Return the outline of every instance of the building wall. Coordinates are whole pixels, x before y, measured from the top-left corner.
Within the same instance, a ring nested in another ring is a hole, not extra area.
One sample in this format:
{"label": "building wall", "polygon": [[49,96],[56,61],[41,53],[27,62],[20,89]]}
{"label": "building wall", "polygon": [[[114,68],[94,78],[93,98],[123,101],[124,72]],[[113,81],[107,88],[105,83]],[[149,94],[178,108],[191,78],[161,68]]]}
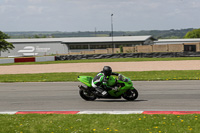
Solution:
{"label": "building wall", "polygon": [[[189,45],[195,45],[196,47],[196,51],[192,51],[195,52],[200,52],[200,43],[185,43],[183,44],[174,44],[158,45],[145,45],[141,46],[129,47],[123,47],[123,52],[126,53],[142,53],[147,52],[145,53],[154,52],[184,52],[184,46]],[[186,51],[187,53],[187,50]]]}
{"label": "building wall", "polygon": [[[108,54],[109,54],[113,53],[113,48],[107,48]],[[114,53],[121,53],[120,52],[120,48],[114,48]]]}
{"label": "building wall", "polygon": [[18,43],[14,43],[12,44],[16,47],[12,50],[11,49],[9,54],[9,52],[1,52],[1,57],[10,57],[27,56],[41,56],[45,55],[60,54],[67,54],[68,52],[68,48],[66,44],[62,44],[58,42],[56,43],[51,43],[47,42],[49,43],[20,43],[16,44]]}
{"label": "building wall", "polygon": [[106,49],[104,50],[94,50],[95,54],[107,54],[108,50]]}
{"label": "building wall", "polygon": [[136,46],[136,52],[137,52],[141,53],[139,52],[144,53],[148,52],[146,53],[153,52],[152,47],[152,45],[144,45],[142,46]]}
{"label": "building wall", "polygon": [[95,54],[95,51],[81,51],[81,54]]}
{"label": "building wall", "polygon": [[169,44],[168,47],[168,52],[183,52],[184,50],[184,45],[182,44]]}
{"label": "building wall", "polygon": [[135,51],[135,47],[123,47],[123,53],[134,53]]}
{"label": "building wall", "polygon": [[81,52],[69,52],[68,55],[81,55]]}
{"label": "building wall", "polygon": [[153,52],[167,52],[168,50],[168,45],[152,45],[153,49]]}
{"label": "building wall", "polygon": [[[184,46],[187,45],[196,45],[196,52],[200,52],[200,43],[187,43],[183,44],[174,44],[158,45],[144,45],[128,47],[123,47],[123,53],[145,53],[162,52],[184,52]],[[93,50],[88,52],[84,51],[77,53],[70,53],[71,55],[74,54],[111,54],[112,52],[112,48],[106,48],[108,49],[100,50]],[[114,53],[120,53],[120,48],[115,48]]]}

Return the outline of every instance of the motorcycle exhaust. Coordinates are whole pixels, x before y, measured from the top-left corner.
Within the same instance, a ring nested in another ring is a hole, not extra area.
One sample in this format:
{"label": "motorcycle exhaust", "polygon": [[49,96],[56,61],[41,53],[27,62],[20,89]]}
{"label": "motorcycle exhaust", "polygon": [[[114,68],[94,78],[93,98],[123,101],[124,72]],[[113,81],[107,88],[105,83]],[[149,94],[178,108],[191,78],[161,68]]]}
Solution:
{"label": "motorcycle exhaust", "polygon": [[81,85],[78,85],[78,87],[82,90],[86,91],[86,88]]}

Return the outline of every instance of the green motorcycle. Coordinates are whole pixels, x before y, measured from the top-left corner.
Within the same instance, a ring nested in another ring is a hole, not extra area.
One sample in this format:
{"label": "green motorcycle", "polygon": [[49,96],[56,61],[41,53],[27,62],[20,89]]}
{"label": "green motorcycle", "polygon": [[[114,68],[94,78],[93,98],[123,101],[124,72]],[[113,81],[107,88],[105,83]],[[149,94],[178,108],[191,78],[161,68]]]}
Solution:
{"label": "green motorcycle", "polygon": [[[124,77],[126,76],[120,74],[118,77],[118,79],[113,76],[110,76],[108,80],[108,86],[112,88],[114,88],[108,91],[108,95],[105,97],[103,97],[99,95],[97,95],[97,90],[92,87],[92,83],[93,77],[89,76],[78,76],[78,80],[84,84],[85,85],[79,85],[80,90],[79,91],[80,96],[85,100],[88,101],[93,101],[97,98],[117,99],[121,99],[121,97],[129,101],[133,101],[133,100],[137,99],[138,95],[138,91],[133,87],[133,84],[129,77]],[[117,89],[113,89],[115,88],[117,88]]]}

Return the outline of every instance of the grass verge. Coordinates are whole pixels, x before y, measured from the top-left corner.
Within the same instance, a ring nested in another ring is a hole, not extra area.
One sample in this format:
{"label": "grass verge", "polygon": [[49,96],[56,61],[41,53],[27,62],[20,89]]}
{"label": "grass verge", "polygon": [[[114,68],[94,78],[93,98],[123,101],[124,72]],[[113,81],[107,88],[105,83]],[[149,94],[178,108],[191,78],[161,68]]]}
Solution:
{"label": "grass verge", "polygon": [[56,61],[40,62],[32,62],[18,63],[2,64],[0,64],[1,65],[25,65],[42,64],[50,64],[67,63],[87,63],[104,62],[127,62],[144,61],[170,61],[187,60],[200,60],[200,57],[179,57],[175,58],[176,57],[172,58],[121,58],[105,59],[90,59],[74,60],[70,60],[60,61]]}
{"label": "grass verge", "polygon": [[[0,82],[57,82],[78,81],[77,78],[77,76],[92,76],[94,77],[97,73],[94,72],[90,73],[81,73],[74,72],[70,73],[50,73],[32,74],[12,74],[0,75]],[[151,81],[170,80],[200,80],[200,70],[184,70],[179,71],[152,71],[134,72],[118,72],[128,77],[133,81]]]}
{"label": "grass verge", "polygon": [[74,115],[69,115],[47,114],[49,115],[41,114],[43,115],[37,114],[29,114],[27,115],[0,115],[0,132],[3,133],[13,132],[18,133],[65,133],[63,132],[72,133],[105,133],[103,132],[115,133],[119,132],[120,133],[184,133],[199,133],[200,125],[200,114],[184,115],[146,115],[140,114],[118,115],[99,114],[89,115],[78,114]]}

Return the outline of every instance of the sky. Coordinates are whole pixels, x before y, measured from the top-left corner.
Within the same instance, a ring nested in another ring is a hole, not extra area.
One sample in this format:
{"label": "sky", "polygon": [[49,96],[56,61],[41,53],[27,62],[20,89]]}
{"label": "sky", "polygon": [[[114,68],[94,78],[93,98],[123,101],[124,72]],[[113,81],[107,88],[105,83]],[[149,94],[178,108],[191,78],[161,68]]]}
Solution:
{"label": "sky", "polygon": [[164,30],[175,29],[196,28],[200,28],[200,0],[0,0],[0,31],[63,31],[67,32],[86,31],[107,31],[111,31],[111,23],[113,23],[113,31],[129,31],[152,30]]}

